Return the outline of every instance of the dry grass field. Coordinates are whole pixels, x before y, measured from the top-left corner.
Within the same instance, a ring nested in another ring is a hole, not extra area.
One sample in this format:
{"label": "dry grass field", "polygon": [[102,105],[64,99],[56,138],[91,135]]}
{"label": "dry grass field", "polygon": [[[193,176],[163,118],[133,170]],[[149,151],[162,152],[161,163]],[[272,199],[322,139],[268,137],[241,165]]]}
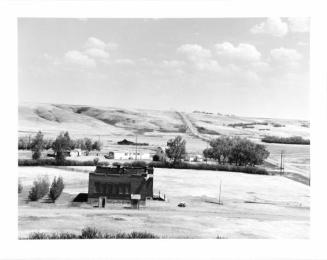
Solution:
{"label": "dry grass field", "polygon": [[[219,235],[225,238],[309,238],[310,187],[280,176],[263,176],[238,173],[186,170],[164,169],[155,169],[154,182],[154,193],[160,192],[166,194],[168,201],[147,201],[147,205],[137,210],[130,209],[128,205],[109,205],[107,209],[92,208],[87,204],[72,205],[71,201],[78,193],[87,191],[88,172],[94,169],[94,167],[62,167],[58,168],[38,167],[19,167],[19,178],[24,187],[24,191],[19,196],[19,238],[27,237],[29,233],[38,231],[45,232],[71,232],[80,233],[81,229],[87,226],[92,226],[109,233],[139,231],[147,231],[164,238],[215,238]],[[40,175],[47,175],[51,179],[55,176],[63,176],[66,185],[64,192],[56,203],[26,202],[29,188],[35,178]],[[220,180],[222,184],[221,198],[224,205],[217,205]],[[186,208],[180,208],[176,205],[182,201],[186,203]]]}

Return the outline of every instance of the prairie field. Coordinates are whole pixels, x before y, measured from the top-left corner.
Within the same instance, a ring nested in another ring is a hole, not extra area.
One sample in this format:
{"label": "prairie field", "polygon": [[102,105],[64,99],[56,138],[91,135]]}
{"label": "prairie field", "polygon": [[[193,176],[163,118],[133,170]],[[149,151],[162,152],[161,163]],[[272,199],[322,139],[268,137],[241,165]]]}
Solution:
{"label": "prairie field", "polygon": [[[129,204],[110,204],[106,209],[92,208],[88,203],[71,204],[72,199],[79,193],[87,192],[88,172],[94,170],[94,167],[18,167],[19,178],[24,188],[23,192],[19,195],[19,212],[18,221],[20,238],[26,237],[32,232],[70,232],[79,233],[82,228],[90,226],[109,233],[139,231],[147,231],[164,238],[214,238],[218,236],[226,238],[309,238],[310,218],[310,197],[309,186],[290,180],[281,176],[263,176],[238,173],[194,170],[155,169],[154,176],[154,193],[166,194],[167,201],[156,201],[148,200],[145,207],[138,209],[130,209]],[[47,175],[50,180],[55,176],[60,176],[64,177],[65,187],[64,192],[55,204],[42,202],[26,202],[28,192],[34,179],[41,175]],[[221,200],[224,205],[218,205],[219,188],[221,182]],[[186,202],[186,208],[177,207],[178,202]]]}

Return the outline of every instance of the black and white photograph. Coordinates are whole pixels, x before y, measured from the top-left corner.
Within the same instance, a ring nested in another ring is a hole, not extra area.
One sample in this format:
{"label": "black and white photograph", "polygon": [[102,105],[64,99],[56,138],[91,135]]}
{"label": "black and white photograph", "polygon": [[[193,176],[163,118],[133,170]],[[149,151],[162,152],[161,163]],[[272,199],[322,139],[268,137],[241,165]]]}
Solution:
{"label": "black and white photograph", "polygon": [[185,239],[310,239],[310,233],[310,63],[310,17],[156,18],[52,18],[22,17],[17,19],[18,55],[18,236],[18,240],[55,239],[120,239],[124,238]]}
{"label": "black and white photograph", "polygon": [[327,20],[322,3],[305,0],[96,0],[44,0],[0,0],[0,69],[1,169],[0,260],[183,260],[327,260],[326,240],[327,220],[326,196],[327,66],[327,36],[324,32]]}

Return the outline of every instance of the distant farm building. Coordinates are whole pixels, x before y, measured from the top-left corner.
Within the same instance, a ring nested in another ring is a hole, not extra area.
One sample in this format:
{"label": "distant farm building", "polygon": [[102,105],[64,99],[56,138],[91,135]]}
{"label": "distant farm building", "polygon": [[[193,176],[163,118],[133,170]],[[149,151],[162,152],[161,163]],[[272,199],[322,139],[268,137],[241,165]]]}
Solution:
{"label": "distant farm building", "polygon": [[153,168],[145,167],[119,167],[121,166],[111,167],[97,166],[95,171],[89,173],[88,202],[92,204],[96,204],[100,207],[105,207],[107,202],[120,202],[129,201],[133,203],[133,201],[138,201],[142,204],[145,204],[145,199],[153,197]]}
{"label": "distant farm building", "polygon": [[134,151],[134,152],[127,151],[123,152],[114,152],[110,151],[107,157],[108,159],[125,160],[150,160],[151,158],[151,157],[150,153],[146,153],[138,152]]}

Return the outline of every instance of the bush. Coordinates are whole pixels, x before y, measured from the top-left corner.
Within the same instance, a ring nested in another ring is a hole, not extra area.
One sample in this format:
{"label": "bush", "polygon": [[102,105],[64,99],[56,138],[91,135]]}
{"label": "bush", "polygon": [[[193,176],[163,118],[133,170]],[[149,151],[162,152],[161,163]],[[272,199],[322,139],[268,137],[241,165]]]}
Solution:
{"label": "bush", "polygon": [[43,177],[39,177],[33,182],[33,186],[30,191],[29,194],[28,199],[31,201],[36,201],[38,200],[47,194],[49,190],[49,181],[47,177],[45,176]]}
{"label": "bush", "polygon": [[160,161],[160,158],[156,153],[153,157],[153,161]]}
{"label": "bush", "polygon": [[305,139],[300,136],[286,137],[270,136],[266,136],[260,141],[267,143],[274,143],[291,144],[297,144],[310,145],[310,141],[309,139]]}
{"label": "bush", "polygon": [[37,160],[29,159],[19,159],[18,162],[18,166],[43,166],[47,165],[52,166],[94,166],[94,162],[93,160],[83,161],[69,160],[57,161],[53,159],[41,159]]}
{"label": "bush", "polygon": [[65,232],[61,233],[53,233],[35,232],[30,234],[27,239],[152,239],[159,238],[159,237],[151,233],[145,232],[141,232],[121,233],[113,234],[107,233],[103,233],[96,229],[96,228],[87,227],[83,229],[82,228],[81,235],[79,235],[72,233]]}
{"label": "bush", "polygon": [[102,233],[95,228],[87,227],[82,230],[81,239],[88,239],[103,238]]}
{"label": "bush", "polygon": [[23,187],[21,183],[22,182],[18,182],[18,193],[22,193],[23,189]]}
{"label": "bush", "polygon": [[93,162],[95,166],[97,166],[99,162],[99,158],[97,157],[93,159]]}
{"label": "bush", "polygon": [[51,187],[49,193],[49,198],[54,202],[61,194],[64,188],[64,185],[63,178],[61,177],[58,178],[58,180],[55,176],[54,179],[51,185]]}
{"label": "bush", "polygon": [[35,160],[36,160],[40,159],[41,155],[41,153],[38,149],[37,151],[34,151],[32,155],[32,159]]}

